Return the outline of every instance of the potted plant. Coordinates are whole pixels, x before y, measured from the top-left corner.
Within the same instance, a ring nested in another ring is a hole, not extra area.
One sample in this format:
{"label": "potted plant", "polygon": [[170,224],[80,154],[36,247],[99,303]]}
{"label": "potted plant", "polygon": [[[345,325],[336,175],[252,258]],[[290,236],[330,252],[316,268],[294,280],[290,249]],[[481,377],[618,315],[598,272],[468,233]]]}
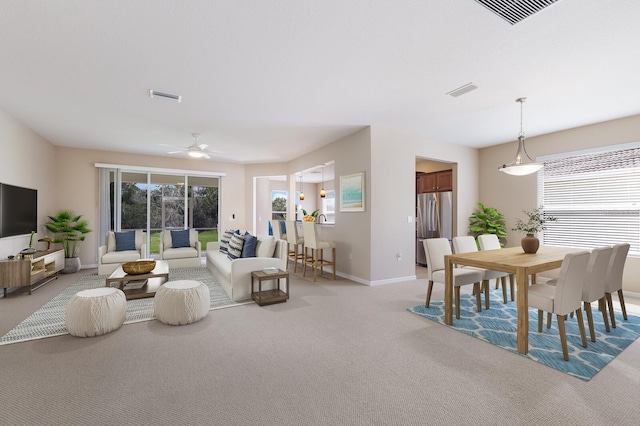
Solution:
{"label": "potted plant", "polygon": [[72,210],[61,210],[54,216],[48,216],[49,220],[45,225],[48,231],[56,235],[52,242],[62,244],[65,257],[65,268],[60,272],[65,273],[73,273],[78,271],[81,265],[78,255],[80,243],[85,240],[85,234],[92,232],[88,227],[87,221],[81,219],[83,215],[76,215]]}
{"label": "potted plant", "polygon": [[525,233],[527,235],[521,240],[521,244],[525,253],[536,253],[539,247],[539,239],[534,235],[547,228],[547,223],[557,221],[556,217],[545,215],[542,210],[542,206],[540,206],[531,211],[523,210],[528,219],[526,222],[518,218],[515,227],[511,230]]}
{"label": "potted plant", "polygon": [[477,208],[469,218],[469,234],[476,238],[480,235],[489,234],[495,234],[500,241],[501,246],[505,246],[507,234],[504,215],[495,208],[491,207],[485,207],[482,203],[478,203]]}

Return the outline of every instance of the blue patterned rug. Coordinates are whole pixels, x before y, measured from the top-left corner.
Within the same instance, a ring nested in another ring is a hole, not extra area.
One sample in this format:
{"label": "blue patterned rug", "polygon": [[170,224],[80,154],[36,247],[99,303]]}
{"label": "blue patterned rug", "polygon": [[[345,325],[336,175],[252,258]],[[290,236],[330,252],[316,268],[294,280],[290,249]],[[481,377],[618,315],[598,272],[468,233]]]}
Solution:
{"label": "blue patterned rug", "polygon": [[[546,312],[544,318],[543,333],[537,333],[537,310],[529,308],[529,354],[523,355],[517,351],[517,313],[515,300],[503,305],[501,290],[492,289],[490,294],[491,308],[480,313],[476,311],[476,297],[469,294],[461,294],[461,319],[455,319],[455,308],[452,328],[522,356],[584,380],[589,380],[640,336],[640,317],[628,313],[628,321],[624,321],[620,311],[615,311],[616,328],[611,328],[610,334],[605,331],[601,313],[595,303],[592,307],[596,332],[596,343],[590,341],[586,315],[583,311],[588,348],[582,348],[578,324],[575,316],[565,321],[569,356],[569,361],[564,361],[557,326],[554,314],[551,329],[546,329]],[[431,301],[429,309],[422,305],[407,310],[444,325],[444,301]]]}
{"label": "blue patterned rug", "polygon": [[[66,306],[72,295],[82,290],[101,287],[105,285],[106,276],[101,276],[94,274],[89,274],[81,278],[75,283],[71,285],[5,335],[0,338],[0,346],[8,344],[21,342],[68,334],[64,321]],[[211,273],[204,267],[197,267],[193,268],[179,268],[171,269],[170,274],[171,280],[192,280],[201,281],[209,287],[211,301],[210,310],[253,303],[253,301],[233,302],[228,296],[220,284],[216,282]],[[127,308],[125,324],[147,321],[155,319],[153,307],[153,297],[127,301]]]}

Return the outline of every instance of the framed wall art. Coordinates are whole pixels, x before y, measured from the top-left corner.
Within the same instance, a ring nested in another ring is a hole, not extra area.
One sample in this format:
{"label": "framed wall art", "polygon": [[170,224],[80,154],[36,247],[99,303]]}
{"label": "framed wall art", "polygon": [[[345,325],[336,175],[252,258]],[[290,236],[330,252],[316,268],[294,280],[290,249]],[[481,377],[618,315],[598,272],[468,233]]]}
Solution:
{"label": "framed wall art", "polygon": [[364,171],[350,175],[340,176],[340,212],[354,212],[365,211],[365,176]]}

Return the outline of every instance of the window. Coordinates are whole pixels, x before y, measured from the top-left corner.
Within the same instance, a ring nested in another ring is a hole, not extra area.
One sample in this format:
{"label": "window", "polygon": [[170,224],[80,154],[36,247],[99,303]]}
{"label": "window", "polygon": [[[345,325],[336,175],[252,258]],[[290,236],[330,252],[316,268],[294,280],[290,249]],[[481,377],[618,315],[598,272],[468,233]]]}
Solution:
{"label": "window", "polygon": [[272,220],[286,220],[287,198],[287,191],[277,190],[272,190]]}
{"label": "window", "polygon": [[335,223],[335,190],[326,190],[326,197],[322,201],[321,211],[326,217],[326,223]]}
{"label": "window", "polygon": [[545,244],[589,248],[627,242],[631,244],[630,254],[640,255],[640,144],[632,144],[607,151],[580,153],[571,153],[546,159],[537,159],[544,162],[544,168],[539,174],[539,202],[543,205],[545,214],[557,217],[557,222],[551,222],[542,235]]}

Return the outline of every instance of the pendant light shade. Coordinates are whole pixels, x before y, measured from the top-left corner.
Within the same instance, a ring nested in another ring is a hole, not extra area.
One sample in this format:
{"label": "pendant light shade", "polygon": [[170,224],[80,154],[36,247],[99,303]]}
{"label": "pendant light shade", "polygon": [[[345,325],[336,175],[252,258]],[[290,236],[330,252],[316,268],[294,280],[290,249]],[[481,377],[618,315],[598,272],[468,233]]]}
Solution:
{"label": "pendant light shade", "polygon": [[303,186],[303,174],[301,174],[301,183],[300,188],[299,199],[300,201],[304,200],[305,196],[304,197]]}
{"label": "pendant light shade", "polygon": [[322,181],[321,185],[320,198],[326,198],[326,192],[323,186],[324,180],[324,169],[325,165],[323,163],[322,168]]}
{"label": "pendant light shade", "polygon": [[525,146],[525,139],[523,129],[523,104],[526,100],[526,98],[519,98],[515,101],[520,103],[521,109],[521,115],[520,132],[518,136],[518,147],[515,160],[512,163],[504,164],[499,168],[499,171],[512,175],[521,176],[535,173],[543,167],[543,163],[536,162],[527,154]]}

